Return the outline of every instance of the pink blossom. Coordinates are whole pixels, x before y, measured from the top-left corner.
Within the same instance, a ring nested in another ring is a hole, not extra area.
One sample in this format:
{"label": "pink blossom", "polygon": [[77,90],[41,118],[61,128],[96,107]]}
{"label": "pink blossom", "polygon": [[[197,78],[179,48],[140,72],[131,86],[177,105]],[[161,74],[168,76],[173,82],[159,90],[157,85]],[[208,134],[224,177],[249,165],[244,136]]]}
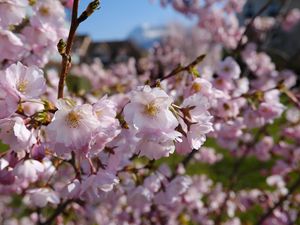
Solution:
{"label": "pink blossom", "polygon": [[239,66],[235,60],[231,57],[226,57],[224,61],[220,62],[217,68],[217,69],[216,73],[221,77],[227,79],[238,79],[241,73],[241,70]]}
{"label": "pink blossom", "polygon": [[192,150],[193,149],[198,149],[202,146],[206,139],[205,135],[213,130],[211,121],[212,117],[208,111],[210,105],[207,98],[199,93],[191,96],[185,99],[181,106],[183,108],[190,109],[188,115],[183,115],[183,117],[188,117],[190,125],[184,124],[188,121],[185,122],[186,118],[180,123],[187,136],[187,140]]}
{"label": "pink blossom", "polygon": [[101,193],[104,193],[112,191],[115,185],[119,183],[119,179],[113,174],[108,171],[100,171],[96,174],[93,174],[84,180],[81,185],[80,194],[89,200],[93,201],[94,199],[95,201],[97,197],[99,197]]}
{"label": "pink blossom", "polygon": [[150,204],[149,204],[153,195],[148,189],[142,186],[140,186],[131,191],[131,192],[128,197],[128,204],[134,208],[135,208],[142,211],[149,211],[150,209]]}
{"label": "pink blossom", "polygon": [[290,88],[294,87],[296,85],[297,81],[297,74],[296,74],[291,70],[283,70],[282,72],[281,70],[277,77],[277,82],[282,82],[283,80],[283,82],[285,86],[285,87]]}
{"label": "pink blossom", "polygon": [[287,194],[288,190],[287,190],[285,181],[284,181],[282,176],[278,175],[271,175],[273,176],[269,176],[266,181],[269,186],[276,186],[279,190],[282,195],[283,195]]}
{"label": "pink blossom", "polygon": [[71,199],[76,198],[79,196],[80,190],[80,181],[77,179],[75,179],[64,187],[61,192],[61,196],[65,198]]}
{"label": "pink blossom", "polygon": [[256,29],[261,32],[263,31],[267,31],[271,29],[274,25],[276,21],[275,20],[273,17],[259,17],[255,18],[255,19],[253,24],[255,28]]}
{"label": "pink blossom", "polygon": [[142,156],[146,156],[150,159],[158,159],[163,157],[167,157],[175,151],[175,147],[173,142],[171,139],[166,141],[164,140],[161,141],[157,140],[152,140],[142,139],[137,145],[136,150],[138,154]]}
{"label": "pink blossom", "polygon": [[15,181],[15,177],[13,171],[6,169],[1,169],[0,172],[0,184],[3,185],[12,185]]}
{"label": "pink blossom", "polygon": [[73,2],[75,0],[67,0],[66,6],[69,8],[72,8]]}
{"label": "pink blossom", "polygon": [[131,92],[130,103],[125,106],[124,110],[124,114],[126,122],[138,131],[145,129],[150,129],[165,128],[166,130],[173,129],[179,124],[176,118],[169,109],[170,105],[171,107],[172,100],[163,90],[159,88],[155,88],[151,89],[148,85],[144,87],[140,87],[140,90],[135,91]]}
{"label": "pink blossom", "polygon": [[45,0],[43,1],[39,1],[35,4],[33,8],[35,13],[31,18],[31,24],[36,27],[42,27],[49,24],[52,26],[59,28],[64,22],[63,18],[64,18],[65,14],[64,9],[60,1],[56,0]]}
{"label": "pink blossom", "polygon": [[238,116],[240,112],[240,108],[239,101],[240,99],[233,100],[225,99],[226,98],[219,100],[216,109],[216,115],[223,118],[233,118]]}
{"label": "pink blossom", "polygon": [[189,186],[192,184],[192,180],[189,177],[185,176],[178,176],[168,184],[167,183],[166,191],[160,191],[155,197],[155,201],[158,205],[159,204],[171,205],[179,201],[181,196],[187,191]]}
{"label": "pink blossom", "polygon": [[157,192],[161,188],[161,184],[164,180],[165,182],[165,177],[160,173],[153,173],[144,180],[144,185],[143,183],[144,187],[145,187],[153,193]]}
{"label": "pink blossom", "polygon": [[99,121],[96,116],[93,112],[93,107],[87,104],[76,106],[70,101],[58,100],[57,107],[58,109],[55,114],[52,121],[49,126],[47,126],[46,130],[49,140],[57,144],[61,144],[68,148],[69,148],[69,152],[73,150],[78,149],[87,145],[91,138],[92,134],[100,125]]}
{"label": "pink blossom", "polygon": [[[19,99],[17,95],[3,87],[3,86],[0,82],[0,109],[1,107],[0,115],[0,119],[6,118],[7,117],[11,115],[17,110]],[[0,72],[0,76],[2,75]]]}
{"label": "pink blossom", "polygon": [[199,93],[208,98],[212,105],[216,104],[217,99],[224,97],[224,93],[221,91],[213,87],[211,82],[203,78],[196,78],[188,89],[186,94],[188,95],[187,97],[194,94]]}
{"label": "pink blossom", "polygon": [[248,109],[244,111],[244,122],[247,127],[252,128],[258,127],[262,126],[265,122],[264,118],[259,115],[258,111],[254,111],[253,109]]}
{"label": "pink blossom", "polygon": [[195,154],[195,158],[196,160],[204,163],[213,164],[219,161],[223,158],[222,154],[220,154],[216,153],[214,149],[205,147],[203,147]]}
{"label": "pink blossom", "polygon": [[38,160],[42,160],[45,156],[45,146],[42,144],[36,144],[32,147],[31,152],[31,154],[34,159]]}
{"label": "pink blossom", "polygon": [[22,161],[23,160],[18,163],[14,169],[14,173],[19,179],[23,179],[30,182],[34,182],[38,180],[39,175],[44,171],[44,167],[43,164],[36,160],[30,159]]}
{"label": "pink blossom", "polygon": [[294,139],[299,140],[300,138],[300,125],[295,125],[297,126],[289,127],[285,128],[283,134],[288,137]]}
{"label": "pink blossom", "polygon": [[231,219],[223,224],[224,225],[241,225],[241,222],[239,218],[233,218],[235,219]]}
{"label": "pink blossom", "polygon": [[258,111],[259,115],[263,117],[265,120],[270,122],[271,121],[274,119],[279,117],[283,112],[285,108],[282,104],[278,103],[273,103],[275,104],[269,103],[264,102],[260,104]]}
{"label": "pink blossom", "polygon": [[37,189],[32,189],[27,192],[29,194],[31,203],[35,206],[40,207],[40,208],[44,207],[49,203],[55,204],[55,205],[59,204],[60,201],[58,193],[48,188],[35,188]]}
{"label": "pink blossom", "polygon": [[0,23],[0,27],[6,28],[10,25],[16,25],[20,23],[25,17],[26,13],[26,6],[28,6],[28,1],[26,0],[4,0],[0,2],[0,16],[1,14]]}
{"label": "pink blossom", "polygon": [[180,133],[174,130],[178,126],[178,122],[176,118],[169,109],[173,100],[161,89],[157,88],[150,89],[149,85],[141,88],[140,89],[131,93],[130,102],[124,107],[124,116],[126,121],[136,132],[137,137],[141,138],[141,139],[137,146],[137,152],[142,155],[146,155],[148,157],[157,159],[161,157],[166,156],[174,152],[175,148],[173,141],[176,140],[180,140]]}
{"label": "pink blossom", "polygon": [[292,107],[293,108],[289,108],[286,112],[286,118],[289,122],[294,123],[298,123],[296,122],[300,121],[300,112],[298,108]]}
{"label": "pink blossom", "polygon": [[94,154],[102,150],[106,144],[114,139],[120,132],[119,125],[119,121],[115,118],[116,116],[116,107],[115,103],[110,100],[106,97],[104,97],[101,99],[93,105],[93,111],[99,121],[99,126],[95,132],[94,133],[91,141],[89,145],[89,151],[93,152],[93,154]]}
{"label": "pink blossom", "polygon": [[193,149],[199,149],[203,144],[206,140],[206,138],[205,134],[206,134],[213,130],[212,125],[213,124],[205,124],[197,123],[199,124],[195,124],[191,125],[190,129],[187,135],[187,138],[190,144]]}
{"label": "pink blossom", "polygon": [[257,157],[259,159],[263,161],[269,160],[271,156],[270,153],[272,152],[270,152],[274,144],[273,139],[273,138],[269,136],[266,136],[256,144],[255,149],[255,154]]}
{"label": "pink blossom", "polygon": [[226,79],[221,77],[217,77],[219,78],[214,79],[213,83],[214,87],[226,93],[227,92],[228,92],[234,89],[234,87],[233,83],[231,79]]}
{"label": "pink blossom", "polygon": [[276,161],[276,162],[274,166],[273,165],[272,172],[273,174],[284,175],[290,172],[291,170],[291,168],[288,163],[283,160],[280,160]]}
{"label": "pink blossom", "polygon": [[38,112],[42,111],[43,109],[44,111],[44,106],[42,102],[31,102],[27,101],[29,102],[25,102],[21,104],[22,110],[23,108],[24,114],[25,114],[29,116],[31,116]]}
{"label": "pink blossom", "polygon": [[0,184],[5,185],[10,185],[14,183],[15,181],[15,177],[13,173],[12,168],[9,167],[9,162],[3,158],[1,158],[0,161]]}
{"label": "pink blossom", "polygon": [[176,148],[176,153],[183,155],[190,153],[193,150],[189,142],[188,141],[187,137],[183,136],[182,139],[182,141],[180,142],[178,142],[175,144]]}
{"label": "pink blossom", "polygon": [[26,127],[23,120],[19,117],[15,117],[15,118],[8,119],[4,119],[0,120],[0,138],[5,144],[10,145],[10,149],[16,152],[18,152],[26,150],[34,144],[36,143],[36,139],[35,137]]}
{"label": "pink blossom", "polygon": [[12,90],[21,98],[24,99],[41,97],[39,96],[45,92],[46,84],[43,74],[41,70],[34,66],[28,67],[24,66],[22,63],[18,62],[17,64],[14,64],[7,68],[4,73],[5,75],[5,84]]}
{"label": "pink blossom", "polygon": [[13,62],[19,60],[24,50],[23,44],[19,37],[13,33],[7,30],[2,30],[0,27],[0,43],[1,41],[0,50],[0,61],[6,60],[13,61]]}
{"label": "pink blossom", "polygon": [[282,23],[282,28],[286,31],[290,31],[300,20],[300,10],[298,8],[294,8],[290,10],[284,19]]}
{"label": "pink blossom", "polygon": [[193,82],[188,90],[188,95],[193,95],[191,94],[199,93],[203,94],[203,95],[208,97],[209,96],[213,93],[213,89],[212,85],[208,80],[201,78],[196,78]]}

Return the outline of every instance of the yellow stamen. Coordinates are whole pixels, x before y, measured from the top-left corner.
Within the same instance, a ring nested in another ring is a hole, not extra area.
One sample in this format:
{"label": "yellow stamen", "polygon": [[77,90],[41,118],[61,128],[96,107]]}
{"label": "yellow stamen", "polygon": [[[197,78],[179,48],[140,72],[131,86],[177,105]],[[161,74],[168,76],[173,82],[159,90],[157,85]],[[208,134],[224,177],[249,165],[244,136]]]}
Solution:
{"label": "yellow stamen", "polygon": [[32,6],[36,4],[36,0],[28,0],[30,6]]}
{"label": "yellow stamen", "polygon": [[202,88],[201,84],[199,83],[195,83],[197,82],[193,83],[192,88],[195,92],[200,92]]}
{"label": "yellow stamen", "polygon": [[97,117],[99,117],[103,115],[103,110],[98,110],[94,113],[96,113]]}
{"label": "yellow stamen", "polygon": [[22,93],[24,93],[26,90],[28,85],[28,81],[24,80],[22,81],[20,81],[17,85],[17,90]]}
{"label": "yellow stamen", "polygon": [[158,112],[158,107],[154,104],[156,103],[152,102],[150,103],[146,105],[145,105],[144,109],[144,113],[149,116],[152,117],[154,117]]}
{"label": "yellow stamen", "polygon": [[40,8],[39,11],[42,16],[48,16],[49,14],[49,8],[48,7],[44,7],[44,6]]}
{"label": "yellow stamen", "polygon": [[81,117],[81,115],[74,111],[70,111],[72,112],[69,112],[66,119],[67,125],[71,128],[78,128],[80,123]]}

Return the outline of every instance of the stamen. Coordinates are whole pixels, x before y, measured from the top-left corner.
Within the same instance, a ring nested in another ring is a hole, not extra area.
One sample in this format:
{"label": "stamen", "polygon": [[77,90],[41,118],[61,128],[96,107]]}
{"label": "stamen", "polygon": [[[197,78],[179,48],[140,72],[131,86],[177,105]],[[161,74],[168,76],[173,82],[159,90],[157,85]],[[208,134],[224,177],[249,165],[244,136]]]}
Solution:
{"label": "stamen", "polygon": [[68,113],[66,120],[67,124],[70,128],[78,128],[80,123],[81,117],[81,115],[74,111],[70,111],[72,112]]}
{"label": "stamen", "polygon": [[39,11],[42,16],[48,16],[49,14],[49,8],[48,7],[44,7],[44,6],[40,8]]}
{"label": "stamen", "polygon": [[195,92],[200,92],[202,88],[201,84],[199,83],[195,83],[197,82],[193,83],[192,88]]}
{"label": "stamen", "polygon": [[28,81],[24,80],[20,81],[19,82],[17,85],[17,90],[22,93],[26,92],[27,87],[28,85]]}
{"label": "stamen", "polygon": [[145,105],[144,109],[144,113],[149,116],[152,117],[154,117],[158,112],[158,107],[154,104],[156,103],[152,102],[150,103],[146,105]]}

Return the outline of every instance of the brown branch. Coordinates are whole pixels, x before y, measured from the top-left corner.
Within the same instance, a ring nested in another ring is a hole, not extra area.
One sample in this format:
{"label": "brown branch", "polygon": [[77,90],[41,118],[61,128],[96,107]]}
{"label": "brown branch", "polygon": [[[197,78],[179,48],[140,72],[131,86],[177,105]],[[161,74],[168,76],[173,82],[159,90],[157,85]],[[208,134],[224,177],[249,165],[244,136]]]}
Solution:
{"label": "brown branch", "polygon": [[297,107],[300,109],[300,103],[296,96],[295,95],[291,90],[286,89],[286,90],[283,91],[283,92],[288,98],[291,102],[292,103]]}
{"label": "brown branch", "polygon": [[74,0],[72,11],[72,16],[71,25],[68,37],[66,46],[64,52],[63,51],[61,55],[62,57],[61,67],[60,78],[58,88],[58,98],[63,98],[64,83],[68,72],[69,72],[71,65],[71,60],[70,53],[74,39],[76,30],[77,30],[79,24],[78,23],[77,18],[78,10],[79,0]]}
{"label": "brown branch", "polygon": [[266,213],[263,214],[255,225],[259,225],[263,224],[266,219],[273,214],[274,210],[281,206],[284,202],[285,201],[287,200],[289,196],[293,194],[300,185],[300,177],[298,177],[298,179],[293,183],[289,189],[287,194],[281,197],[275,205],[267,210]]}
{"label": "brown branch", "polygon": [[56,208],[54,212],[45,222],[39,223],[37,224],[40,225],[49,225],[53,224],[54,221],[57,217],[58,216],[62,213],[63,213],[66,208],[69,204],[73,202],[73,200],[68,200],[63,203],[59,204],[57,208]]}
{"label": "brown branch", "polygon": [[191,161],[198,150],[197,149],[193,149],[192,152],[191,152],[184,158],[182,160],[178,165],[174,171],[173,172],[172,177],[171,175],[170,180],[172,180],[176,177],[177,173],[176,173],[179,166],[181,165],[185,168],[187,167],[190,162]]}
{"label": "brown branch", "polygon": [[253,24],[256,18],[262,14],[271,4],[273,1],[274,0],[270,0],[266,2],[261,8],[251,19],[247,24],[245,29],[241,36],[241,37],[238,42],[236,49],[240,49],[240,48],[242,45],[243,38],[247,33]]}
{"label": "brown branch", "polygon": [[58,98],[63,98],[63,95],[64,85],[66,77],[70,70],[71,66],[71,55],[70,55],[75,36],[76,31],[80,23],[87,19],[95,10],[99,8],[100,2],[99,0],[95,0],[91,2],[83,13],[78,17],[78,10],[79,0],[74,0],[72,11],[72,16],[71,25],[66,45],[62,40],[58,43],[59,54],[60,53],[62,57],[60,76],[58,88]]}
{"label": "brown branch", "polygon": [[[203,55],[198,56],[195,60],[188,65],[184,67],[181,65],[179,65],[167,75],[160,79],[160,81],[162,81],[172,77],[180,73],[185,71],[189,71],[189,72],[196,66],[203,61],[206,55],[203,54]],[[157,83],[153,84],[152,83],[151,87],[155,86],[156,84]]]}

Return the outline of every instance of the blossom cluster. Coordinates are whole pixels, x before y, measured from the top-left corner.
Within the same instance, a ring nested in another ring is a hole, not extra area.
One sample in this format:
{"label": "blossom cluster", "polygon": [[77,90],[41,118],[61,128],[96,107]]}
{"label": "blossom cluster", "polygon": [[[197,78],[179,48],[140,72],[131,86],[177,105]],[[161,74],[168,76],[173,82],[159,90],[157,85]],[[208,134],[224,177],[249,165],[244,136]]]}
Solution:
{"label": "blossom cluster", "polygon": [[67,34],[65,15],[65,11],[62,3],[58,0],[46,0],[42,1],[28,0],[1,0],[0,5],[1,18],[0,21],[0,37],[1,45],[0,68],[5,68],[11,64],[19,62],[22,62],[28,65],[33,65],[43,67],[49,61],[49,57],[57,52],[56,47],[57,43],[60,38],[64,38]]}
{"label": "blossom cluster", "polygon": [[[60,40],[66,36],[65,7],[72,8],[73,1],[43,0],[0,0],[0,185],[0,224],[36,224],[171,224],[238,225],[244,224],[277,225],[299,224],[299,219],[300,105],[296,71],[279,65],[261,45],[263,39],[275,28],[287,31],[296,26],[299,16],[296,8],[271,21],[263,17],[255,17],[249,25],[239,24],[237,14],[242,11],[245,1],[229,0],[225,1],[213,0],[200,1],[186,0],[160,1],[163,6],[170,4],[180,13],[198,18],[196,27],[191,31],[174,32],[180,27],[172,24],[168,37],[152,47],[147,56],[112,65],[106,69],[98,59],[91,64],[72,65],[71,72],[74,76],[82,76],[90,85],[91,89],[81,91],[64,88],[63,92],[66,97],[58,98],[59,84],[64,78],[58,71],[45,66]],[[61,66],[69,67],[71,63],[63,48],[59,53],[66,63]],[[249,29],[254,29],[255,38],[248,34]],[[188,36],[192,42],[185,43]]]}

